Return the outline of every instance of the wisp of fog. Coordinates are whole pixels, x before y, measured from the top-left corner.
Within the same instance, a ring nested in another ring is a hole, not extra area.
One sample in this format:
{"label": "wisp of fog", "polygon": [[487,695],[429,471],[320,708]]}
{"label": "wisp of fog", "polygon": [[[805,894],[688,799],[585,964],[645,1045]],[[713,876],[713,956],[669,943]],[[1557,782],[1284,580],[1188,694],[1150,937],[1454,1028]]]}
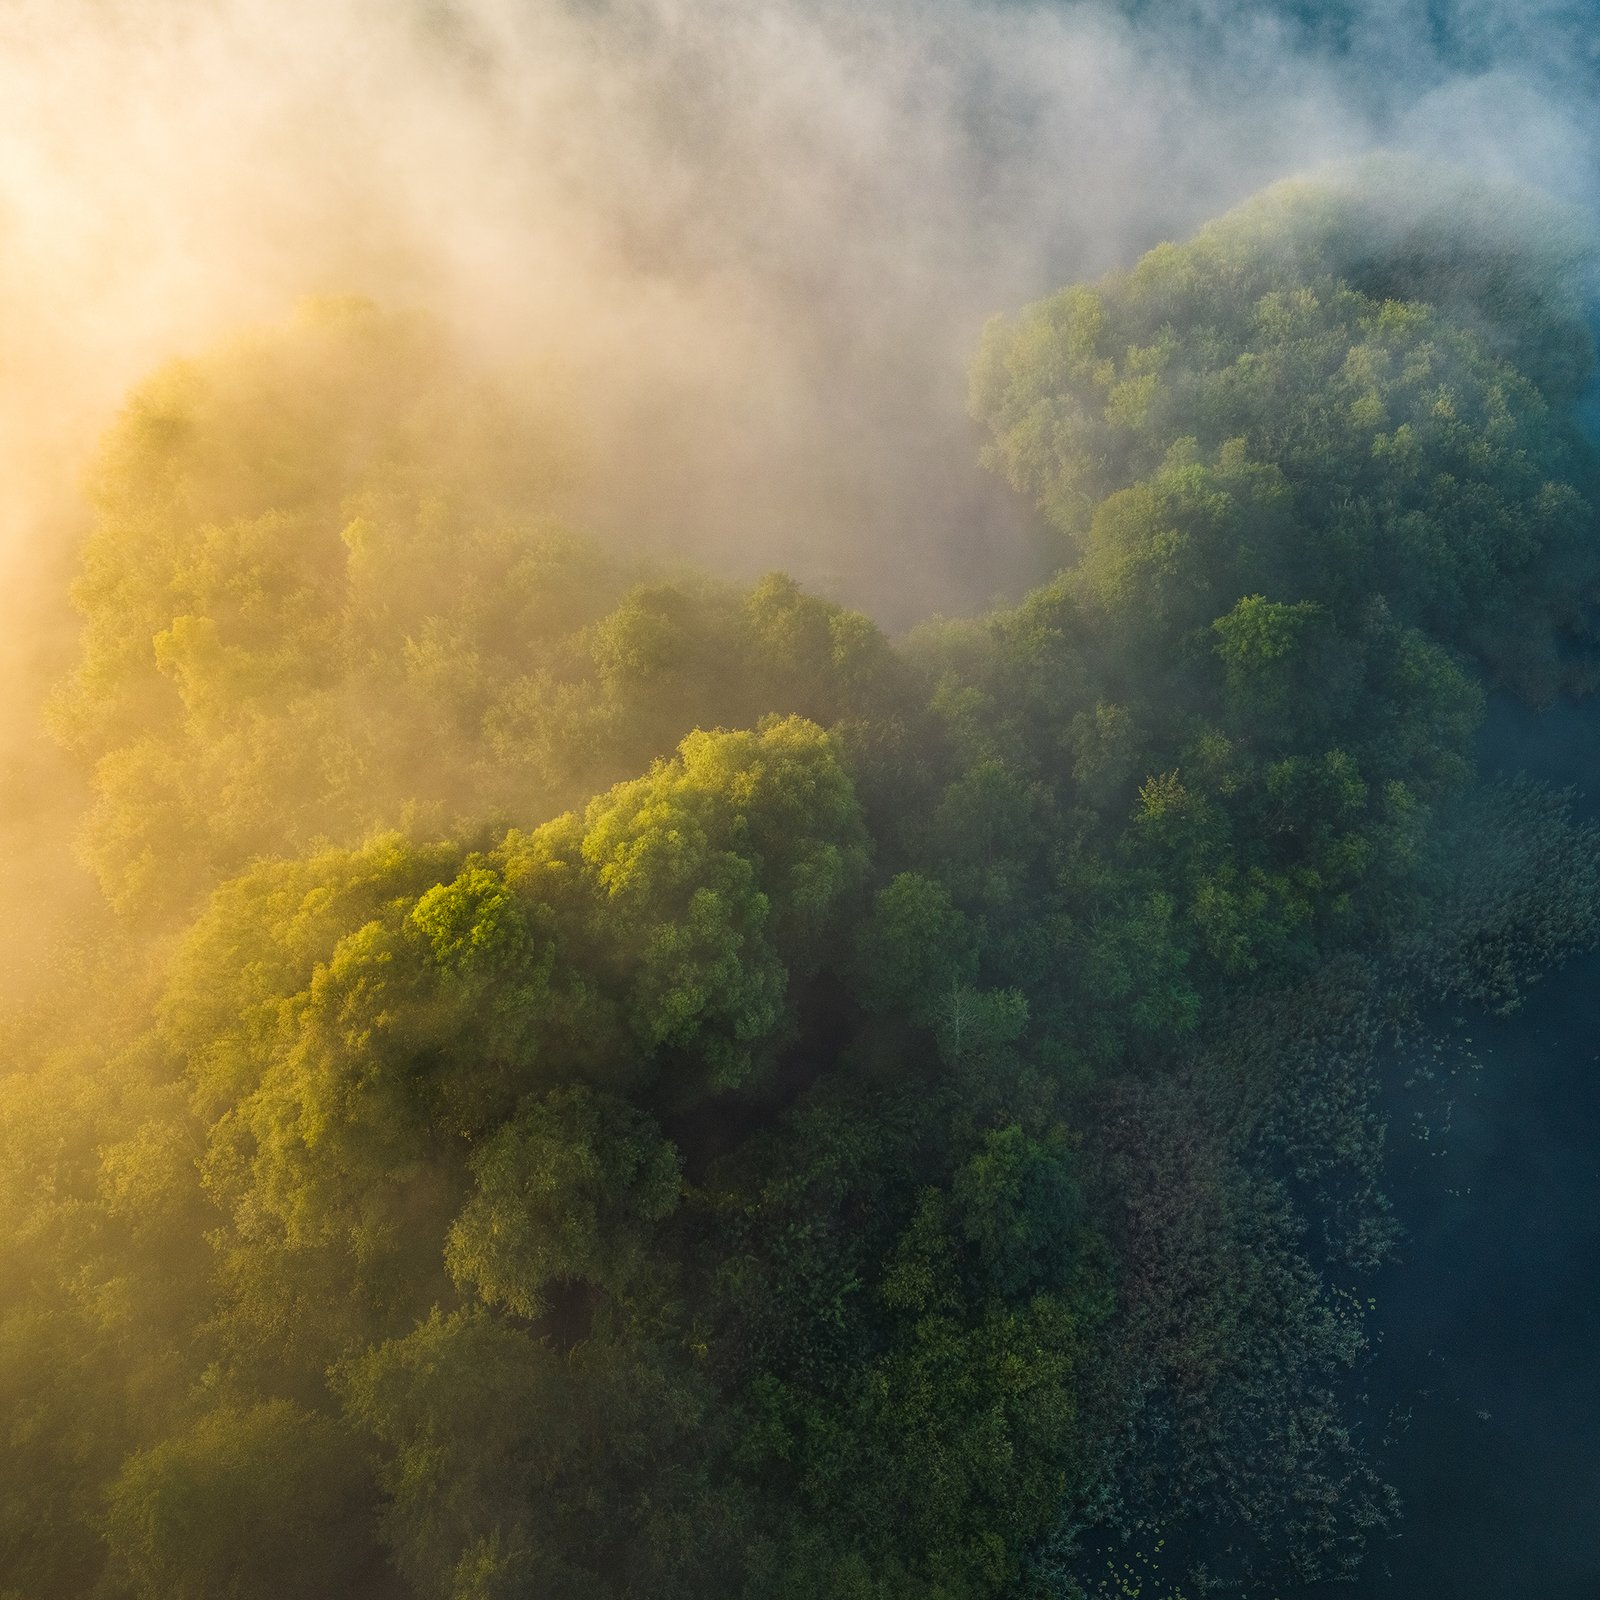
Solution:
{"label": "wisp of fog", "polygon": [[[1594,31],[1572,3],[1314,7],[1197,3],[1171,7],[909,0],[863,8],[830,0],[568,0],[340,0],[8,0],[0,10],[0,446],[7,493],[0,523],[6,811],[57,863],[77,800],[38,729],[38,703],[72,648],[65,586],[83,529],[83,470],[128,388],[149,370],[245,325],[280,322],[304,295],[353,293],[435,314],[489,363],[515,368],[569,416],[582,461],[568,515],[617,544],[748,576],[775,566],[900,628],[935,611],[971,611],[1036,574],[1015,503],[977,471],[964,372],[987,317],[1183,232],[1271,179],[1382,146],[1584,198],[1596,172]],[[7,852],[14,893],[34,894],[36,849],[19,837]]]}

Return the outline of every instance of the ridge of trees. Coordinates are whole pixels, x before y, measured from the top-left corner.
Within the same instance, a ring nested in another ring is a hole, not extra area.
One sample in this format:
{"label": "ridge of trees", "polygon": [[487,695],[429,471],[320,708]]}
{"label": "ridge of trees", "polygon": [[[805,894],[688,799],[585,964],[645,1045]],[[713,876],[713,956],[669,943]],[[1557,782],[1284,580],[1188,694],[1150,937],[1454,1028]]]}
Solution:
{"label": "ridge of trees", "polygon": [[896,641],[779,575],[749,587],[636,567],[559,528],[564,443],[537,411],[474,377],[430,324],[344,301],[155,376],[107,438],[81,581],[84,652],[51,715],[96,776],[84,847],[155,975],[103,975],[124,1003],[42,1027],[0,1081],[0,1395],[11,1447],[0,1459],[0,1594],[242,1599],[331,1593],[426,1600],[720,1595],[1084,1599],[1124,1541],[1160,1537],[1232,1585],[1349,1575],[1396,1510],[1349,1405],[1370,1332],[1360,1286],[1396,1236],[1382,1191],[1385,1054],[1440,1001],[1509,1006],[1540,970],[1600,936],[1597,839],[1559,795],[1480,779],[1473,744],[1486,695],[1589,689],[1599,566],[1592,459],[1571,418],[1588,363],[1568,219],[1541,203],[1376,167],[1328,184],[1282,187],[1101,283],[1069,289],[989,328],[972,379],[989,462],[1036,504],[1060,571],[1015,605]]}

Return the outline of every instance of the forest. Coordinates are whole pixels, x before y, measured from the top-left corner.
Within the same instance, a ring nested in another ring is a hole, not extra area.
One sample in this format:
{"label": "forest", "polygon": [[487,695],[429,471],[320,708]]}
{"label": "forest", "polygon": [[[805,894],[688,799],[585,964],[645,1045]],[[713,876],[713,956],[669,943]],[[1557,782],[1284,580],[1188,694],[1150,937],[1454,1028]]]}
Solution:
{"label": "forest", "polygon": [[582,451],[553,408],[466,356],[439,320],[401,307],[326,297],[149,375],[100,446],[74,596],[82,637],[45,715],[91,791],[79,838],[105,904],[50,974],[0,1015],[0,1594],[7,1600],[733,1600],[1194,1600],[1351,1578],[1402,1513],[1359,1402],[1383,1315],[1371,1285],[1400,1238],[1385,1169],[1401,1097],[1463,1019],[1511,1011],[1541,974],[1600,939],[1600,837],[1563,792],[1492,774],[1481,750],[1485,706],[1590,695],[1600,681],[1600,462],[1577,417],[1591,374],[1589,223],[1543,195],[1394,160],[1273,186],[1188,237],[990,322],[971,363],[970,409],[983,460],[1029,521],[1039,581],[988,612],[892,632],[776,571],[753,583],[619,549],[561,514]]}

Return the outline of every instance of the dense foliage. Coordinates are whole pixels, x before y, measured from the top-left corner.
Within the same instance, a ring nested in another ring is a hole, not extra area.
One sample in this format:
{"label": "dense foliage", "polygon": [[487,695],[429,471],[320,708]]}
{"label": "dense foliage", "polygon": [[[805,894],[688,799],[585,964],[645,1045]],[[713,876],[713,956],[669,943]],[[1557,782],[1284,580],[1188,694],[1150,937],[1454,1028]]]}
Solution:
{"label": "dense foliage", "polygon": [[1395,1238],[1383,1191],[1385,1062],[1414,1044],[1434,999],[1507,1006],[1539,970],[1600,933],[1600,842],[1545,791],[1481,786],[1473,744],[1486,693],[1585,687],[1600,570],[1590,458],[1570,419],[1588,366],[1565,220],[1531,202],[1457,189],[1455,207],[1409,205],[1385,175],[1275,192],[1101,283],[1068,290],[989,330],[973,379],[990,461],[1037,504],[1060,571],[1013,607],[890,642],[868,621],[773,576],[750,588],[634,567],[556,526],[566,447],[542,410],[475,377],[436,328],[355,303],[312,307],[292,326],[164,371],[134,396],[104,448],[79,598],[84,652],[51,715],[95,773],[84,847],[129,932],[102,960],[106,1006],[20,1029],[1,1091],[0,1571],[9,1596],[275,1597],[1086,1597],[1140,1540],[1182,1551],[1181,1571],[1240,1586],[1350,1573],[1395,1510],[1349,1404],[1369,1337],[1361,1284]]}

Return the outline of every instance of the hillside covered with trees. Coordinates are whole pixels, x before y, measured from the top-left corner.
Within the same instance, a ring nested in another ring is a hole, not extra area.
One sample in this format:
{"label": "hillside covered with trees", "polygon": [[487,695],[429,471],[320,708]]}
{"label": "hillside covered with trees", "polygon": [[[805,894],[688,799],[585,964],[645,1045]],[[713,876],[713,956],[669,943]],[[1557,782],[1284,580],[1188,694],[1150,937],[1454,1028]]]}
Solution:
{"label": "hillside covered with trees", "polygon": [[1356,1404],[1378,1321],[1366,1286],[1397,1238],[1382,1170],[1397,1081],[1439,1046],[1439,1016],[1512,1006],[1538,973],[1600,937],[1600,841],[1557,793],[1482,778],[1476,737],[1490,694],[1537,703],[1595,687],[1596,461],[1574,418],[1590,374],[1582,228],[1538,197],[1382,165],[1270,190],[1183,242],[991,324],[972,370],[985,461],[1032,506],[1054,576],[1009,606],[896,638],[776,573],[751,586],[638,563],[561,526],[554,510],[573,449],[547,414],[468,368],[440,327],[354,300],[154,374],[108,434],[92,484],[97,520],[75,589],[83,644],[48,716],[94,784],[82,845],[116,916],[63,982],[9,1015],[0,1107],[0,1588],[6,1600],[92,1595],[142,1600],[1059,1599],[1281,1587],[1351,1573],[1398,1513]]}

